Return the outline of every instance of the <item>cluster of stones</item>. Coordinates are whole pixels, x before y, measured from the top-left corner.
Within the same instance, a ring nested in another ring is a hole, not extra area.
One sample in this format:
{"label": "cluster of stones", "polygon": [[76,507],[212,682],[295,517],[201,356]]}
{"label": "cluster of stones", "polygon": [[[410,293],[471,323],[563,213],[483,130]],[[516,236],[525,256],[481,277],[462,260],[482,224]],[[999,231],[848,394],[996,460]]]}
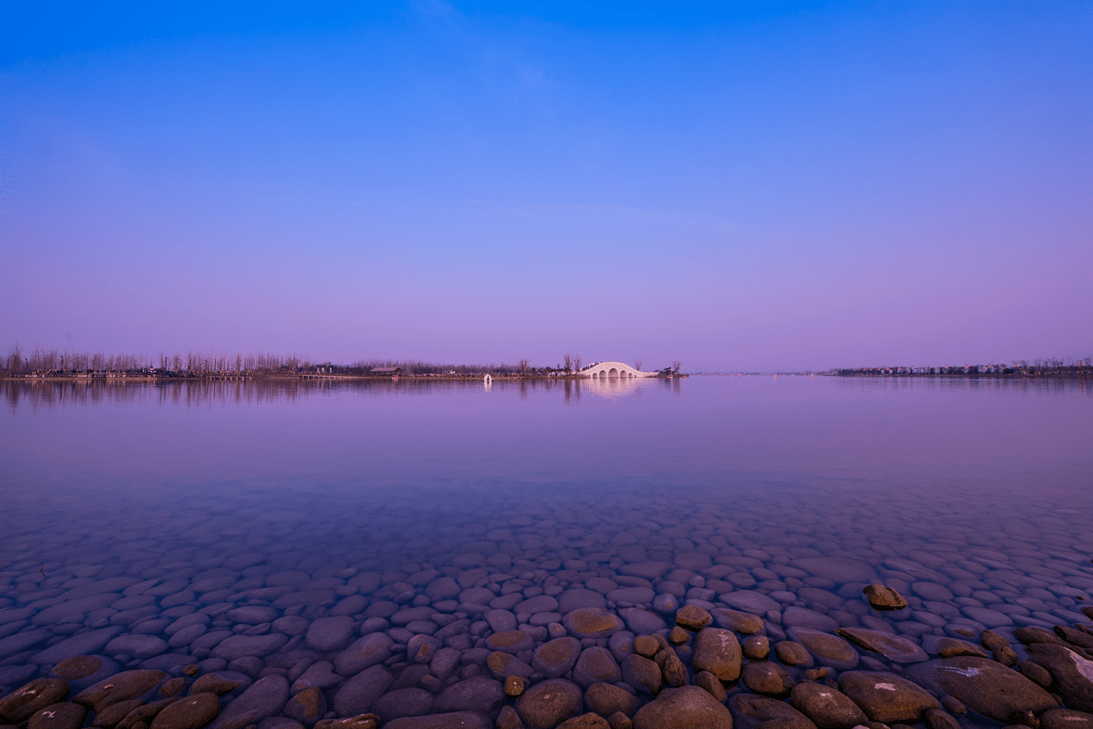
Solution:
{"label": "cluster of stones", "polygon": [[[375,729],[427,729],[439,727],[671,729],[779,726],[791,729],[880,729],[924,722],[929,729],[957,729],[957,714],[1039,729],[1093,727],[1093,626],[1016,627],[1016,645],[998,632],[984,628],[977,643],[948,636],[927,641],[933,660],[921,645],[895,632],[858,627],[838,628],[832,633],[797,625],[784,632],[754,614],[723,607],[704,608],[691,603],[673,610],[673,624],[643,608],[605,609],[603,594],[587,588],[560,593],[569,607],[539,640],[518,624],[515,609],[561,605],[551,596],[523,597],[507,609],[495,606],[480,612],[483,637],[471,645],[466,631],[445,629],[469,620],[459,611],[442,618],[432,607],[404,607],[356,625],[350,616],[328,616],[311,621],[295,615],[272,619],[278,633],[237,631],[220,638],[205,664],[174,665],[167,670],[145,667],[118,672],[117,658],[86,654],[63,659],[41,677],[0,698],[0,723],[30,729],[204,729]],[[861,589],[874,608],[889,609],[904,600],[897,590],[876,584]],[[206,628],[206,613],[191,613],[172,622],[174,634],[195,626]],[[244,626],[272,616],[271,608],[245,607]],[[278,652],[290,633],[301,638],[298,649]],[[429,630],[413,632],[414,622],[434,622]],[[1083,617],[1093,618],[1093,607],[1083,607]]]}
{"label": "cluster of stones", "polygon": [[[957,528],[961,504],[938,499],[936,523],[920,519],[899,525],[916,548],[895,550],[886,526],[870,520],[877,505],[848,493],[820,524],[768,526],[759,507],[678,493],[663,501],[646,497],[642,510],[594,509],[607,492],[550,505],[463,513],[451,506],[443,521],[398,502],[375,504],[376,518],[361,517],[350,535],[346,520],[315,503],[277,515],[260,499],[185,509],[167,500],[165,523],[88,512],[88,521],[109,524],[110,552],[95,533],[57,533],[51,551],[42,545],[39,523],[12,530],[5,549],[18,557],[0,570],[0,701],[16,702],[29,681],[68,681],[72,701],[55,698],[27,716],[3,714],[0,722],[23,724],[41,709],[60,712],[34,720],[36,729],[47,719],[100,727],[153,725],[156,712],[202,694],[218,695],[213,729],[296,729],[350,721],[345,729],[427,727],[453,713],[463,725],[546,726],[566,722],[675,726],[656,712],[687,716],[686,705],[714,713],[694,726],[715,726],[728,715],[747,728],[770,721],[836,726],[805,703],[809,692],[843,705],[845,695],[869,723],[946,722],[943,713],[965,724],[1079,722],[1090,683],[1087,604],[1093,591],[1093,571],[1081,531],[1056,515],[1031,515],[992,534]],[[102,682],[115,684],[133,671],[158,682],[107,715],[76,696]],[[871,710],[868,690],[883,698],[906,684],[938,703],[909,718]],[[989,678],[1002,694],[1037,697],[994,710],[973,700]],[[811,508],[805,493],[783,508]],[[904,507],[896,494],[884,503],[894,514]],[[76,659],[93,673],[81,675],[65,662]]]}

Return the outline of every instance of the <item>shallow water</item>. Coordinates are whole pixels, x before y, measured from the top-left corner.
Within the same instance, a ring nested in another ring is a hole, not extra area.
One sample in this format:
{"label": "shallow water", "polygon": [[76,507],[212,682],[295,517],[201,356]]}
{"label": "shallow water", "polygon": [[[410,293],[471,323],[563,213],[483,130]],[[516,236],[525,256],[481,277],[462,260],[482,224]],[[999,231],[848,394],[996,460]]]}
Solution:
{"label": "shallow water", "polygon": [[[387,664],[396,674],[407,662],[398,652],[413,633],[429,634],[467,617],[467,651],[483,644],[494,626],[482,627],[485,609],[507,609],[540,642],[565,611],[556,598],[591,585],[612,611],[636,606],[672,620],[653,606],[654,595],[758,613],[775,640],[792,627],[866,627],[893,631],[930,650],[934,636],[974,634],[988,626],[1009,637],[1016,626],[1090,623],[1078,610],[1093,597],[1093,393],[1088,383],[973,379],[850,379],[787,377],[693,377],[686,380],[590,383],[370,382],[235,382],[113,385],[3,384],[0,448],[0,688],[46,673],[69,645],[112,658],[122,667],[152,665],[171,671],[188,662],[252,675],[293,669],[278,662],[332,658],[344,645],[322,652],[281,624],[287,639],[255,660],[238,661],[216,646],[217,631],[279,636],[277,617],[349,616],[356,632],[368,618],[384,620],[396,647]],[[860,582],[883,581],[906,596],[911,606],[895,613],[874,613],[860,595]],[[210,616],[204,632],[188,641],[174,640],[173,620],[200,611]],[[226,617],[241,606],[266,607],[269,619],[247,622]],[[399,611],[412,605],[437,616],[398,624]],[[502,608],[463,590],[492,590]],[[881,655],[876,667],[900,669]]]}

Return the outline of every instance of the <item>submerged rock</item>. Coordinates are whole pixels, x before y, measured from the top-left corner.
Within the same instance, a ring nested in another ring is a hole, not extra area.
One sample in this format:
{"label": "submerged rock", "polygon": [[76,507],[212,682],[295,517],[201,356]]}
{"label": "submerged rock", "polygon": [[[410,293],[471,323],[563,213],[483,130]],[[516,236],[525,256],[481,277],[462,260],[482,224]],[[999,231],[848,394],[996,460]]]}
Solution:
{"label": "submerged rock", "polygon": [[733,729],[732,715],[726,707],[711,696],[708,692],[697,686],[685,686],[683,687],[664,690],[655,700],[642,707],[633,717],[633,725],[635,729]]}

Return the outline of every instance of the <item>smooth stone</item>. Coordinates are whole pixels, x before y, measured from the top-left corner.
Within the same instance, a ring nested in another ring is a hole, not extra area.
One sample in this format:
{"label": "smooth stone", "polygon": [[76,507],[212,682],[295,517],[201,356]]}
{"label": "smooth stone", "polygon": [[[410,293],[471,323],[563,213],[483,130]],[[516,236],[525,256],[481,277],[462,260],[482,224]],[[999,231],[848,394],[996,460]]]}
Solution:
{"label": "smooth stone", "polygon": [[203,675],[196,679],[190,689],[190,694],[195,695],[201,693],[212,693],[218,696],[224,695],[245,684],[249,685],[249,679],[241,674],[225,675],[216,672]]}
{"label": "smooth stone", "polygon": [[887,724],[899,723],[914,724],[921,722],[927,710],[940,708],[940,703],[920,687],[905,679],[887,672],[872,672],[850,671],[839,676],[839,689],[864,711],[870,720]]}
{"label": "smooth stone", "polygon": [[839,628],[835,632],[852,643],[860,647],[880,654],[897,663],[911,663],[929,660],[929,657],[921,647],[909,640],[899,636],[865,628]]}
{"label": "smooth stone", "polygon": [[812,663],[812,657],[808,650],[801,644],[794,641],[786,640],[777,642],[774,649],[777,659],[782,663],[789,666],[810,666]]}
{"label": "smooth stone", "polygon": [[939,584],[932,582],[919,581],[911,584],[911,592],[925,600],[940,602],[952,601],[955,597],[949,589]]}
{"label": "smooth stone", "polygon": [[709,611],[717,627],[733,630],[744,635],[752,635],[763,631],[763,622],[761,617],[745,612],[722,608],[716,608]]}
{"label": "smooth stone", "polygon": [[543,644],[536,648],[533,654],[531,664],[533,668],[547,678],[558,678],[572,669],[580,655],[582,646],[580,641],[569,636],[555,639]]}
{"label": "smooth stone", "polygon": [[427,606],[420,606],[416,607],[405,608],[397,611],[389,617],[391,624],[398,626],[404,626],[412,622],[430,619],[437,611],[431,607]]}
{"label": "smooth stone", "polygon": [[321,690],[316,687],[311,687],[292,695],[282,710],[283,714],[296,720],[308,726],[312,725],[326,713],[328,707],[326,699]]}
{"label": "smooth stone", "polygon": [[798,627],[791,627],[787,632],[788,637],[804,646],[815,658],[820,665],[829,666],[840,671],[853,669],[858,665],[860,657],[857,651],[845,640],[835,635],[806,628]]}
{"label": "smooth stone", "polygon": [[989,658],[988,654],[980,647],[969,642],[949,637],[940,637],[935,641],[933,652],[943,658],[947,658],[961,656],[971,656],[983,658]]}
{"label": "smooth stone", "polygon": [[652,603],[656,596],[654,590],[644,587],[623,587],[610,591],[606,596],[607,600],[619,603],[641,604]]}
{"label": "smooth stone", "polygon": [[1013,625],[1013,619],[1004,613],[986,607],[970,606],[962,606],[961,611],[966,617],[972,620],[991,628]]}
{"label": "smooth stone", "polygon": [[212,650],[211,656],[215,658],[222,658],[229,661],[239,658],[250,656],[261,658],[271,655],[281,649],[290,640],[284,635],[275,633],[271,634],[253,636],[241,635],[234,635],[223,640]]}
{"label": "smooth stone", "polygon": [[321,617],[312,622],[306,631],[305,642],[308,647],[321,652],[325,652],[344,649],[349,643],[352,637],[354,629],[353,618],[346,616],[338,616],[334,617]]}
{"label": "smooth stone", "polygon": [[512,612],[508,610],[487,610],[482,616],[489,624],[491,630],[496,633],[512,631],[516,630],[518,626],[517,616]]}
{"label": "smooth stone", "polygon": [[691,631],[697,632],[708,626],[712,621],[712,616],[708,611],[698,606],[689,604],[679,609],[676,615],[676,624],[681,627]]}
{"label": "smooth stone", "polygon": [[233,622],[251,625],[259,625],[264,623],[271,622],[278,617],[277,611],[272,608],[262,606],[250,605],[229,610],[225,615],[227,619]]}
{"label": "smooth stone", "polygon": [[571,682],[560,679],[551,679],[536,684],[527,689],[517,702],[517,710],[521,718],[533,729],[551,729],[572,716],[579,710],[583,696],[580,688]]}
{"label": "smooth stone", "polygon": [[635,689],[650,694],[655,695],[660,692],[663,679],[660,666],[652,660],[636,654],[632,654],[622,661],[622,670],[623,680]]}
{"label": "smooth stone", "polygon": [[736,591],[720,595],[719,600],[737,610],[756,615],[763,615],[773,610],[781,610],[782,604],[772,599],[763,593],[749,590],[736,590]]}
{"label": "smooth stone", "polygon": [[147,658],[165,652],[168,648],[167,643],[160,638],[150,635],[131,634],[118,636],[106,644],[104,651],[111,655],[126,654],[138,658]]}
{"label": "smooth stone", "polygon": [[281,712],[289,698],[289,683],[286,677],[279,674],[272,674],[259,679],[226,706],[212,725],[213,729],[227,725],[235,725],[245,720],[248,724],[256,724],[263,719]]}
{"label": "smooth stone", "polygon": [[907,607],[908,604],[905,598],[894,588],[878,584],[870,584],[861,590],[872,608],[879,611],[884,611],[899,610]]}
{"label": "smooth stone", "polygon": [[633,729],[732,729],[733,725],[732,716],[726,707],[711,696],[708,692],[697,686],[684,686],[679,688],[666,689],[653,701],[642,707],[633,717]]}
{"label": "smooth stone", "polygon": [[[460,711],[426,716],[408,717],[397,718],[383,725],[385,729],[494,729],[494,722],[487,716],[477,712],[467,711]],[[354,726],[346,729],[356,729]],[[359,729],[368,729],[364,726]],[[332,729],[341,729],[336,727]]]}
{"label": "smooth stone", "polygon": [[67,681],[73,681],[93,675],[105,665],[102,656],[81,655],[66,659],[54,666],[52,670],[53,677],[60,678]]}
{"label": "smooth stone", "polygon": [[[581,608],[565,614],[562,623],[571,635],[579,639],[608,637],[623,628],[618,616],[608,610],[599,608]],[[632,627],[635,632],[640,632]]]}
{"label": "smooth stone", "polygon": [[535,671],[528,663],[511,654],[496,650],[487,657],[487,667],[495,679],[503,680],[510,676],[518,676],[526,679],[530,678]]}
{"label": "smooth stone", "polygon": [[337,673],[343,676],[352,676],[358,674],[365,669],[385,661],[391,656],[394,640],[386,634],[381,632],[375,632],[364,636],[353,643],[333,659],[334,667]]}
{"label": "smooth stone", "polygon": [[431,635],[418,634],[411,637],[407,644],[407,658],[413,663],[420,663],[424,664],[430,662],[438,650],[444,647],[443,642]]}
{"label": "smooth stone", "polygon": [[696,671],[708,671],[722,681],[733,681],[739,678],[742,660],[742,652],[737,637],[732,631],[716,628],[704,628],[696,636],[692,663]]}
{"label": "smooth stone", "polygon": [[745,640],[741,645],[744,656],[751,660],[764,660],[769,656],[770,650],[770,642],[768,636],[754,635]]}
{"label": "smooth stone", "polygon": [[273,630],[290,636],[302,635],[306,633],[310,624],[307,619],[299,616],[284,616],[273,621],[271,625]]}
{"label": "smooth stone", "polygon": [[600,715],[608,717],[617,712],[628,716],[632,715],[637,705],[637,698],[630,692],[616,685],[609,683],[595,683],[586,689],[584,698],[588,708]]}
{"label": "smooth stone", "polygon": [[791,605],[784,608],[782,612],[782,625],[788,627],[805,627],[820,631],[833,631],[839,627],[839,623],[834,619],[828,616],[806,608]]}
{"label": "smooth stone", "polygon": [[990,659],[973,656],[960,656],[935,660],[908,668],[908,675],[928,688],[935,687],[959,700],[968,707],[990,718],[1007,723],[1014,723],[1014,717],[1024,712],[1040,713],[1058,705],[1048,692],[1025,676]]}
{"label": "smooth stone", "polygon": [[558,612],[565,614],[580,608],[606,608],[606,599],[604,594],[590,589],[573,588],[565,591],[558,596]]}
{"label": "smooth stone", "polygon": [[790,561],[790,565],[803,570],[815,576],[827,579],[838,584],[849,582],[870,582],[875,575],[874,569],[866,563],[856,559],[841,557],[809,557]]}
{"label": "smooth stone", "polygon": [[613,655],[607,649],[597,646],[592,646],[582,651],[573,669],[573,681],[584,688],[600,682],[613,683],[621,680],[621,670]]}
{"label": "smooth stone", "polygon": [[814,724],[803,714],[784,701],[777,699],[743,693],[734,695],[730,700],[729,707],[739,729],[755,729],[758,725],[771,729],[816,729]]}
{"label": "smooth stone", "polygon": [[795,683],[788,673],[779,664],[768,661],[760,661],[756,662],[749,662],[742,667],[741,679],[747,688],[758,694],[783,695],[789,694]]}
{"label": "smooth stone", "polygon": [[[81,618],[91,611],[106,607],[122,597],[120,593],[109,593],[89,596],[66,601],[46,608],[39,612],[31,618],[31,622],[37,625],[53,625],[68,622],[81,622]],[[0,641],[0,656],[4,655],[4,641]]]}
{"label": "smooth stone", "polygon": [[538,595],[522,601],[516,604],[512,610],[517,614],[525,613],[530,614],[545,612],[556,612],[560,606],[558,600],[553,597],[546,595]]}
{"label": "smooth stone", "polygon": [[178,700],[163,708],[153,719],[149,729],[201,729],[216,719],[220,711],[220,703],[215,694],[209,693],[199,693]]}
{"label": "smooth stone", "polygon": [[1047,643],[1035,643],[1028,646],[1029,660],[1045,668],[1053,677],[1053,689],[1061,694],[1070,708],[1093,713],[1093,661],[1083,658],[1064,646]]}
{"label": "smooth stone", "polygon": [[809,682],[800,682],[793,688],[790,698],[791,705],[811,720],[820,729],[851,729],[856,726],[865,724],[868,720],[863,711],[847,696],[841,692],[824,684]]}
{"label": "smooth stone", "polygon": [[26,631],[21,631],[0,640],[0,659],[4,659],[36,647],[55,635],[52,631],[43,628]]}
{"label": "smooth stone", "polygon": [[444,689],[434,702],[433,711],[440,713],[466,711],[495,716],[505,701],[504,685],[500,682],[483,676],[476,676],[451,685]]}
{"label": "smooth stone", "polygon": [[672,564],[668,562],[654,561],[645,561],[621,565],[623,566],[618,570],[621,575],[633,576],[643,578],[647,580],[655,580],[661,577],[665,574],[672,568]]}
{"label": "smooth stone", "polygon": [[80,729],[84,722],[87,712],[85,707],[71,703],[55,703],[40,710],[30,717],[27,723],[27,729]]}
{"label": "smooth stone", "polygon": [[349,679],[336,691],[333,702],[335,711],[343,717],[354,716],[367,713],[371,711],[376,700],[387,691],[394,679],[384,665],[372,665]]}
{"label": "smooth stone", "polygon": [[98,714],[113,704],[143,696],[160,684],[168,676],[164,671],[149,669],[137,669],[123,672],[107,678],[77,694],[71,701],[83,705]]}
{"label": "smooth stone", "polygon": [[514,655],[522,652],[531,649],[534,644],[534,639],[526,632],[518,630],[513,630],[500,633],[494,633],[486,638],[486,647],[493,651],[501,651],[510,653]]}
{"label": "smooth stone", "polygon": [[572,717],[559,724],[557,729],[612,729],[611,724],[604,718],[592,712],[586,714]]}
{"label": "smooth stone", "polygon": [[379,698],[375,705],[375,712],[384,723],[402,717],[421,716],[430,713],[434,700],[433,695],[424,689],[411,687],[390,691]]}
{"label": "smooth stone", "polygon": [[93,725],[107,729],[115,729],[130,713],[139,709],[145,706],[146,702],[140,699],[128,699],[128,700],[117,702],[104,709],[100,712],[96,712]]}
{"label": "smooth stone", "polygon": [[69,692],[69,685],[65,680],[57,678],[39,678],[23,686],[0,700],[0,721],[11,724],[17,724],[27,720],[40,710],[65,700]]}
{"label": "smooth stone", "polygon": [[1057,708],[1046,711],[1040,717],[1040,729],[1093,729],[1093,714],[1062,708]]}
{"label": "smooth stone", "polygon": [[630,631],[636,634],[650,634],[667,628],[667,624],[662,618],[655,614],[640,608],[625,608],[619,611],[619,615],[625,622]]}
{"label": "smooth stone", "polygon": [[38,664],[56,664],[73,657],[97,653],[124,630],[121,626],[113,626],[75,635],[65,639],[31,656],[30,662]]}
{"label": "smooth stone", "polygon": [[341,683],[344,679],[333,671],[333,665],[327,661],[319,661],[312,664],[297,677],[290,688],[290,692],[294,694],[311,687],[316,687],[324,691]]}

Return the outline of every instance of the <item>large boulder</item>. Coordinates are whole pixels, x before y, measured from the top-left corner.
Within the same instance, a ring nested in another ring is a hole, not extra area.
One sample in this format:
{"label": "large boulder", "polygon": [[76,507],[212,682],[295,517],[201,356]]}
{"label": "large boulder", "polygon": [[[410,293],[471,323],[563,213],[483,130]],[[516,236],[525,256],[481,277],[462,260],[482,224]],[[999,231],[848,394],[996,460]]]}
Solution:
{"label": "large boulder", "polygon": [[870,720],[891,725],[895,723],[916,724],[922,721],[927,711],[940,708],[940,703],[919,686],[903,678],[887,672],[864,672],[853,671],[843,673],[839,679],[839,689],[864,711]]}
{"label": "large boulder", "polygon": [[907,674],[927,687],[935,687],[961,701],[968,707],[988,717],[1004,723],[1017,723],[1016,718],[1029,712],[1037,715],[1058,705],[1048,692],[1020,673],[990,659],[973,656],[955,656],[913,666]]}
{"label": "large boulder", "polygon": [[733,721],[729,710],[706,691],[696,686],[684,686],[679,688],[666,689],[653,701],[642,707],[633,718],[634,729],[732,729]]}
{"label": "large boulder", "polygon": [[837,690],[822,684],[811,682],[801,682],[793,688],[790,698],[792,706],[813,721],[819,729],[851,729],[855,726],[865,724],[868,720],[864,713],[849,697]]}
{"label": "large boulder", "polygon": [[551,679],[534,685],[527,689],[517,702],[517,709],[520,716],[532,729],[551,729],[577,713],[581,706],[582,692],[574,683],[560,679]]}
{"label": "large boulder", "polygon": [[733,681],[740,677],[742,654],[740,645],[733,631],[717,628],[704,628],[697,634],[692,662],[696,671],[708,671],[721,681]]}

